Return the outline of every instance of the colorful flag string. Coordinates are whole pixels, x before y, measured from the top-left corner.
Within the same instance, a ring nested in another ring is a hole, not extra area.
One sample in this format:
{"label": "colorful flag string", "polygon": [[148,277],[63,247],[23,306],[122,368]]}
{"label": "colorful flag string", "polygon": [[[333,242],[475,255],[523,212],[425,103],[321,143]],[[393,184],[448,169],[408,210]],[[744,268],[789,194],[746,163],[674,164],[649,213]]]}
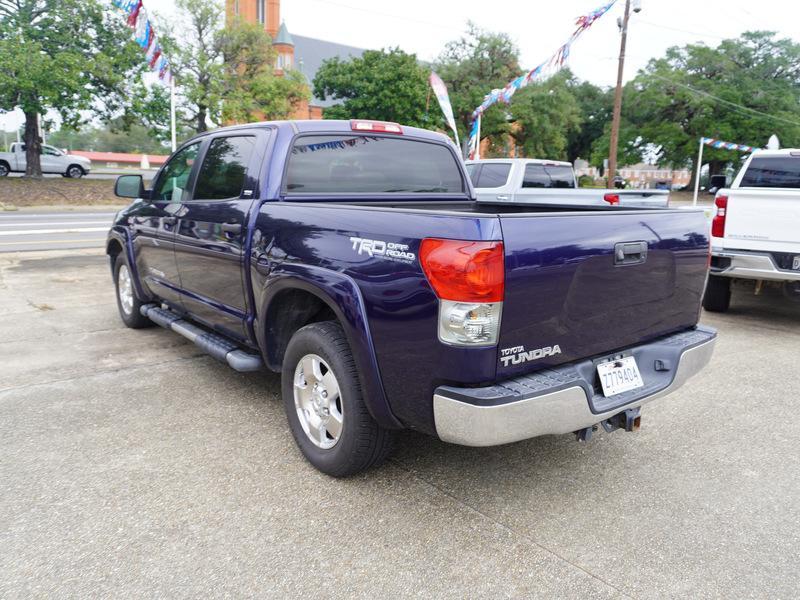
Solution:
{"label": "colorful flag string", "polygon": [[150,68],[158,74],[159,79],[168,84],[172,84],[172,75],[169,62],[164,53],[152,24],[143,5],[143,0],[112,0],[113,5],[121,9],[125,15],[127,24],[134,32],[134,40],[144,50],[146,59]]}
{"label": "colorful flag string", "polygon": [[702,144],[719,149],[734,150],[747,153],[752,153],[757,149],[751,146],[722,141],[714,138],[708,138],[702,137]]}
{"label": "colorful flag string", "polygon": [[610,10],[617,0],[612,0],[606,4],[576,19],[576,28],[566,42],[560,46],[549,59],[527,72],[512,80],[503,89],[494,89],[484,97],[484,102],[472,113],[472,121],[469,138],[469,158],[474,158],[478,149],[479,139],[479,121],[481,116],[489,107],[498,102],[509,104],[516,91],[534,82],[542,80],[561,69],[569,57],[572,44],[579,38],[581,34],[592,26],[594,22]]}

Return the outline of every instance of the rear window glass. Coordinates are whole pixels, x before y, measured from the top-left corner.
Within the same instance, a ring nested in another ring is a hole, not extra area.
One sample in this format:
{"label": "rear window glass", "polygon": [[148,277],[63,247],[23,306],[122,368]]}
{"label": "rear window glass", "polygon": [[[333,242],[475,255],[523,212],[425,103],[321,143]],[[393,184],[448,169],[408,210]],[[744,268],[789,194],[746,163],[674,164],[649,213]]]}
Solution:
{"label": "rear window glass", "polygon": [[317,135],[300,137],[295,142],[290,155],[286,180],[286,192],[299,194],[318,193],[334,194],[349,193],[463,193],[464,184],[457,160],[446,146],[394,137],[348,135]]}
{"label": "rear window glass", "polygon": [[485,188],[495,188],[504,186],[507,182],[511,166],[509,163],[484,163],[480,172],[478,182],[474,187]]}
{"label": "rear window glass", "polygon": [[554,165],[528,164],[525,169],[524,177],[522,187],[525,188],[575,188],[575,182],[572,168],[570,166]]}
{"label": "rear window glass", "polygon": [[773,157],[753,158],[740,183],[741,187],[800,188],[800,157]]}

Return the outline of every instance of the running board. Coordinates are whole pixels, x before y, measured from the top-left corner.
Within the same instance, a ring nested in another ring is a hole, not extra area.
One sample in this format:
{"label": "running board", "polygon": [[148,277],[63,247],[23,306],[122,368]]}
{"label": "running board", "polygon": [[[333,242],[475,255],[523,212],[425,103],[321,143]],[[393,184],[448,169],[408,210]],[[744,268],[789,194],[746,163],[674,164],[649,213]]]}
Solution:
{"label": "running board", "polygon": [[220,361],[226,363],[235,370],[244,372],[261,370],[262,366],[262,359],[255,354],[251,354],[239,349],[237,345],[226,338],[214,333],[208,332],[182,318],[175,313],[167,309],[161,308],[154,304],[146,304],[141,307],[140,313],[162,327],[173,331],[188,339],[205,352]]}

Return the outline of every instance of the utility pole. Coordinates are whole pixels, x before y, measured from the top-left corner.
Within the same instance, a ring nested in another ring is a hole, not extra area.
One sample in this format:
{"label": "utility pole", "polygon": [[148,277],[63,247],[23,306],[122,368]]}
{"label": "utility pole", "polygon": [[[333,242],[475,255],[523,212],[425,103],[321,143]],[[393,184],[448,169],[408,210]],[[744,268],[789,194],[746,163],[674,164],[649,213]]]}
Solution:
{"label": "utility pole", "polygon": [[[617,164],[617,153],[621,115],[622,93],[622,88],[624,65],[628,26],[631,4],[631,0],[626,0],[624,16],[622,21],[620,50],[618,64],[617,82],[615,91],[611,132],[610,139],[608,172],[607,175],[607,184],[609,188],[613,187],[613,181],[616,174]],[[635,2],[634,10],[639,13],[640,7],[640,2]]]}

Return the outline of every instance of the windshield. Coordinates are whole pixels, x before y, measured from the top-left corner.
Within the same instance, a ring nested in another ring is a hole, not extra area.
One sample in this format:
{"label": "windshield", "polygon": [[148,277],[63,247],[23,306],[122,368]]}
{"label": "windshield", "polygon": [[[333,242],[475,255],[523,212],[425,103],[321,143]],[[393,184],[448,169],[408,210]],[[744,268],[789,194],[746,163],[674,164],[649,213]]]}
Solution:
{"label": "windshield", "polygon": [[372,136],[344,134],[301,136],[295,142],[290,154],[286,179],[286,192],[302,194],[313,193],[339,194],[356,193],[464,193],[464,182],[456,157],[446,145],[394,137]]}

